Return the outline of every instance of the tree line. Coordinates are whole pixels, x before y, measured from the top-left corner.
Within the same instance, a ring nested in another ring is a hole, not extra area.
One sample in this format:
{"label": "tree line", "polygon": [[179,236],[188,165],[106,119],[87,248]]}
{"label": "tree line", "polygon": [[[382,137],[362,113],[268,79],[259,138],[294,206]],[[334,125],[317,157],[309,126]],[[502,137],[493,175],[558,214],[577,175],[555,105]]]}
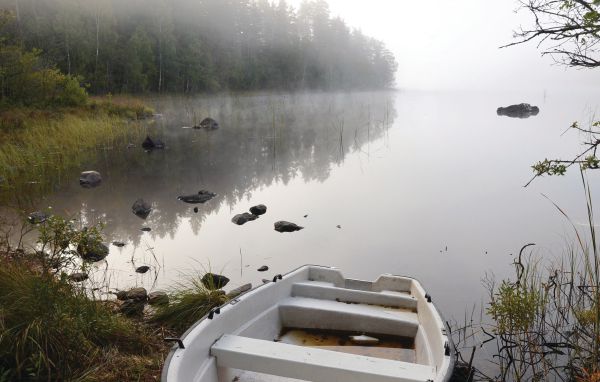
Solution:
{"label": "tree line", "polygon": [[325,0],[304,1],[297,10],[284,1],[249,0],[0,0],[0,7],[14,14],[14,20],[3,27],[4,45],[17,46],[27,52],[37,49],[40,62],[58,69],[66,75],[80,78],[90,92],[95,94],[116,93],[168,92],[183,93],[226,90],[284,89],[344,89],[383,88],[392,86],[397,65],[394,56],[381,41],[366,36],[358,30],[350,28],[343,20],[332,16]]}

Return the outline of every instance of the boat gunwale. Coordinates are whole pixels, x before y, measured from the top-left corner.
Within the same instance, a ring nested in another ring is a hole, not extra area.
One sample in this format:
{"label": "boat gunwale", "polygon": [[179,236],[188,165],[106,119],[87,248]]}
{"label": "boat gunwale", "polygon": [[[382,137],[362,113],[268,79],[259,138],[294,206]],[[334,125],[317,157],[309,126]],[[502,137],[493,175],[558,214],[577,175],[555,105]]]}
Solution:
{"label": "boat gunwale", "polygon": [[[441,334],[446,337],[449,350],[449,371],[441,382],[447,382],[451,379],[455,365],[456,357],[455,345],[451,336],[451,331],[449,326],[443,315],[432,300],[427,302],[432,305],[434,310],[441,322],[446,332]],[[170,382],[168,379],[168,371],[175,353],[179,350],[186,350],[180,348],[177,342],[171,348],[165,360],[161,373],[161,382]],[[274,282],[268,282],[257,286],[239,295],[218,307],[221,308],[238,303],[240,298],[263,287],[267,287]],[[304,264],[282,275],[282,279],[306,267],[315,267],[339,270],[341,269],[332,266],[328,266],[313,264]],[[208,317],[208,313],[189,327],[178,339],[182,341],[199,325],[203,323]],[[416,281],[423,291],[426,292],[426,290],[421,282],[416,277],[392,274],[386,274],[396,277],[404,277]]]}

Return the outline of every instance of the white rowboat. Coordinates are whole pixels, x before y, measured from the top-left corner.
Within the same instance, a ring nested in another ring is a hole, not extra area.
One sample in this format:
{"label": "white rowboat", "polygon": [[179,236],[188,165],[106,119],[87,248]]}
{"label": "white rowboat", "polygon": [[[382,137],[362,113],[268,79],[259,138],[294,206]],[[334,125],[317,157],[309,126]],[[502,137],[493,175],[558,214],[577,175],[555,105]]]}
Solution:
{"label": "white rowboat", "polygon": [[340,270],[319,266],[304,266],[282,277],[277,275],[273,281],[253,289],[229,302],[199,321],[186,332],[167,358],[162,375],[162,382],[243,382],[247,381],[382,382],[444,382],[450,379],[454,363],[452,347],[440,315],[418,281],[411,278],[383,274],[374,282],[344,278]]}

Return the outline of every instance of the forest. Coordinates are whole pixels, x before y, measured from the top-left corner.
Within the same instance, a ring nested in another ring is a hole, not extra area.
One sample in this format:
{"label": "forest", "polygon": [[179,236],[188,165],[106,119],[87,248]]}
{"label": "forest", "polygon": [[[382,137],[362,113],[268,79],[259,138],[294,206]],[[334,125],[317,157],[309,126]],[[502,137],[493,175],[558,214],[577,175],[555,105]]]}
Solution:
{"label": "forest", "polygon": [[[364,35],[361,31],[350,27],[342,19],[332,16],[326,2],[322,0],[305,1],[296,9],[284,1],[252,0],[0,0],[0,7],[13,16],[3,27],[2,51],[21,49],[24,54],[35,54],[40,65],[78,79],[90,94],[147,93],[188,93],[224,91],[321,89],[325,90],[386,88],[394,85],[394,76],[397,66],[395,58],[382,42]],[[7,72],[4,66],[0,74]]]}

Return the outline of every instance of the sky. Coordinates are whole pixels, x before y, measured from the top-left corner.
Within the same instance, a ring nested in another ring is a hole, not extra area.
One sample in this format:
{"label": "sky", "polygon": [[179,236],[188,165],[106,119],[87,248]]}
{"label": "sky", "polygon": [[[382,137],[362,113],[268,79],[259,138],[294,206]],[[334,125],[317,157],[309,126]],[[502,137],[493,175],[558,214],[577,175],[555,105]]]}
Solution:
{"label": "sky", "polygon": [[[577,69],[555,64],[551,57],[543,57],[534,43],[499,50],[500,46],[514,41],[513,32],[521,26],[531,25],[532,17],[525,9],[517,13],[519,2],[512,0],[328,0],[332,15],[341,17],[348,25],[361,29],[365,34],[382,40],[395,55],[399,64],[396,80],[398,88],[433,90],[431,89],[526,90],[544,91],[569,89],[576,90],[594,90],[600,82],[600,69]],[[296,8],[302,0],[290,0]]]}

